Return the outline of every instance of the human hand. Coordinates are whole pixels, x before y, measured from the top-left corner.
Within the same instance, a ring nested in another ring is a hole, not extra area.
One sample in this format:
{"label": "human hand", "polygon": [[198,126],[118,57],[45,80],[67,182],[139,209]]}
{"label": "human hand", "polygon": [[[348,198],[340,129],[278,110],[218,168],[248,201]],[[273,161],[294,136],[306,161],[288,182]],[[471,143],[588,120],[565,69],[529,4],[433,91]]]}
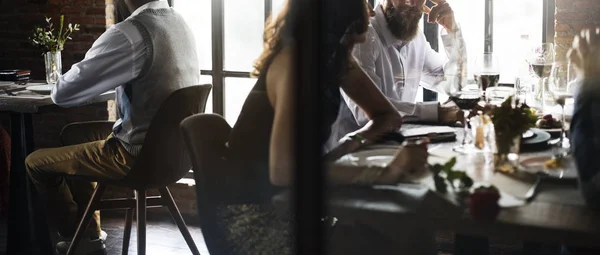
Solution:
{"label": "human hand", "polygon": [[370,17],[375,17],[376,15],[376,14],[372,5],[367,1],[366,3],[367,7],[367,10]]}
{"label": "human hand", "polygon": [[453,33],[458,30],[458,26],[456,22],[453,10],[449,4],[444,0],[428,0],[435,4],[432,8],[430,8],[423,4],[423,11],[428,14],[428,23],[437,23],[444,27],[449,33]]}
{"label": "human hand", "polygon": [[392,161],[388,166],[388,171],[380,178],[381,182],[388,184],[395,184],[403,181],[407,181],[421,179],[428,175],[429,171],[427,167],[428,151],[428,147],[429,139],[421,139],[423,140],[405,142],[403,146],[399,150]]}
{"label": "human hand", "polygon": [[577,78],[582,80],[596,78],[600,78],[600,27],[595,29],[583,29],[574,39],[572,48],[568,51],[567,55],[572,64],[573,63]]}
{"label": "human hand", "polygon": [[440,105],[438,109],[438,121],[440,124],[449,125],[454,125],[457,123],[455,122],[460,122],[464,124],[464,114],[462,110],[452,101],[449,101],[445,103]]}

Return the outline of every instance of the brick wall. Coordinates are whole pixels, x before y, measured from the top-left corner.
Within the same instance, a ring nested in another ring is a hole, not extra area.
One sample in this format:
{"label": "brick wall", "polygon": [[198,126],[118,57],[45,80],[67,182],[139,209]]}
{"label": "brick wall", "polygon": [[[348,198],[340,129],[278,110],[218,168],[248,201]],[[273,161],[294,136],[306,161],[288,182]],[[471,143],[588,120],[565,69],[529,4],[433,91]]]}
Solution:
{"label": "brick wall", "polygon": [[555,42],[557,50],[557,57],[560,59],[564,59],[567,51],[571,46],[575,34],[582,30],[584,28],[600,26],[600,0],[556,0],[556,11],[555,16],[556,20],[555,25]]}
{"label": "brick wall", "polygon": [[62,53],[63,67],[63,72],[67,71],[73,63],[82,60],[86,52],[90,47],[95,39],[99,37],[105,30],[106,26],[114,23],[112,0],[0,0],[0,49],[0,68],[21,68],[32,69],[33,79],[44,79],[44,65],[40,50],[31,45],[28,39],[34,27],[45,25],[44,16],[52,17],[57,26],[59,14],[65,14],[65,23],[81,23],[81,30],[72,34],[73,40],[66,43]]}
{"label": "brick wall", "polygon": [[[45,79],[42,52],[31,44],[28,39],[35,26],[45,26],[45,16],[52,17],[54,24],[57,25],[59,14],[65,14],[65,23],[81,23],[81,30],[71,34],[73,39],[67,42],[62,52],[63,72],[68,71],[72,64],[82,60],[85,54],[95,40],[105,31],[106,27],[114,23],[113,10],[113,0],[0,0],[0,69],[24,68],[32,70],[33,79]],[[37,147],[51,147],[58,146],[58,134],[64,125],[73,122],[80,121],[114,119],[113,102],[107,104],[101,104],[71,109],[58,109],[53,112],[36,115],[34,119],[34,125],[36,129],[35,142]],[[7,128],[6,114],[1,114],[2,126]]]}

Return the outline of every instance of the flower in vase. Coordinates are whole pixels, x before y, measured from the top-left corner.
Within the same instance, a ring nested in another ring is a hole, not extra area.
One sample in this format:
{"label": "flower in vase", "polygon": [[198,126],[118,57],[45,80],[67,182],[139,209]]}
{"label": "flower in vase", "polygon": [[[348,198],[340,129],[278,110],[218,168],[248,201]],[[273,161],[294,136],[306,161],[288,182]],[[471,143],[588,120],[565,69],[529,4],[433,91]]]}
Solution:
{"label": "flower in vase", "polygon": [[50,52],[58,52],[63,50],[64,44],[67,42],[65,41],[73,39],[69,36],[74,32],[79,30],[79,24],[72,24],[70,23],[66,26],[64,26],[64,15],[61,15],[59,24],[58,28],[52,23],[50,17],[45,18],[47,24],[46,27],[38,27],[36,26],[30,39],[33,45],[34,45],[41,49],[43,53]]}

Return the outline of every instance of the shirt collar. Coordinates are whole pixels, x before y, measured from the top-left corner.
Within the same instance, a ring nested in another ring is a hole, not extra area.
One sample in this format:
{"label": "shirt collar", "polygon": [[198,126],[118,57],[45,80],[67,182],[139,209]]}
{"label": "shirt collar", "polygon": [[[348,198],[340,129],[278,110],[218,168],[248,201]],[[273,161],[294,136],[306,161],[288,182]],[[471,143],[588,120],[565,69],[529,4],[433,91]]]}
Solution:
{"label": "shirt collar", "polygon": [[146,9],[154,9],[169,8],[169,4],[168,4],[167,0],[160,0],[158,1],[153,1],[145,4],[136,9],[131,15],[131,17],[136,15]]}
{"label": "shirt collar", "polygon": [[398,39],[392,34],[387,25],[387,21],[383,9],[383,5],[379,4],[375,9],[376,14],[374,18],[371,18],[372,23],[377,33],[380,37],[382,41],[384,46],[389,47],[396,47],[405,45],[404,41]]}

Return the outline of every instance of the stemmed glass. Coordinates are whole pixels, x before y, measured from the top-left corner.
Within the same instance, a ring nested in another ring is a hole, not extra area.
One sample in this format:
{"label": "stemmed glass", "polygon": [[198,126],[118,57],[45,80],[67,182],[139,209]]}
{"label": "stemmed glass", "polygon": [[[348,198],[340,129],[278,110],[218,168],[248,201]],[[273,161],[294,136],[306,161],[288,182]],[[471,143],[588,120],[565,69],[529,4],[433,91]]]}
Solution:
{"label": "stemmed glass", "polygon": [[561,132],[560,137],[558,141],[558,145],[562,148],[569,148],[569,141],[567,137],[565,137],[565,105],[567,100],[573,98],[574,92],[575,76],[570,62],[556,62],[553,66],[550,77],[549,88],[550,95],[557,104],[561,106]]}
{"label": "stemmed glass", "polygon": [[500,77],[500,65],[497,56],[492,53],[485,53],[476,57],[475,62],[474,78],[482,92],[482,96],[484,101],[488,102],[495,96],[489,94],[490,98],[487,97],[486,92],[489,88],[495,89],[498,85]]}
{"label": "stemmed glass", "polygon": [[553,43],[543,43],[533,47],[527,59],[530,67],[538,78],[540,82],[536,91],[536,99],[541,101],[541,110],[544,111],[546,104],[546,98],[547,90],[546,81],[550,76],[554,61],[555,52]]}

